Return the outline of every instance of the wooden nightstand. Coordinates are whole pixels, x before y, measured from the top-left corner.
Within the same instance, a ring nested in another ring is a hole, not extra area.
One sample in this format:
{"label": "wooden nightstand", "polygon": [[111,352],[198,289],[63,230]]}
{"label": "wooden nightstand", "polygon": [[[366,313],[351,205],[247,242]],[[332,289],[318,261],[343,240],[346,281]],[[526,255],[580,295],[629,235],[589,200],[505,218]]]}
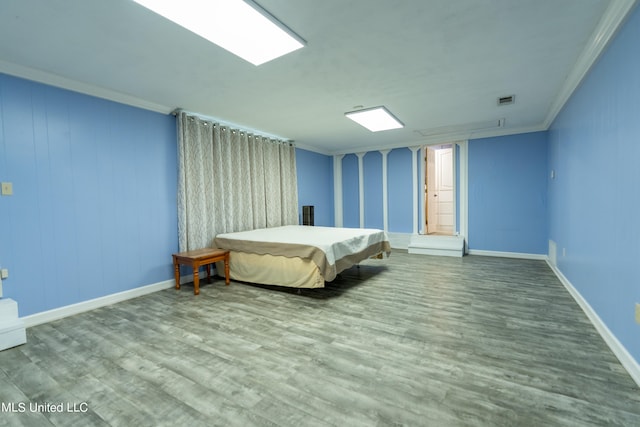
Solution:
{"label": "wooden nightstand", "polygon": [[173,259],[175,278],[175,288],[180,290],[180,265],[188,265],[192,267],[193,271],[194,292],[195,296],[199,294],[199,267],[206,264],[208,283],[211,283],[210,272],[211,264],[220,261],[224,261],[225,269],[225,284],[229,285],[230,281],[229,276],[229,250],[205,248],[173,254]]}

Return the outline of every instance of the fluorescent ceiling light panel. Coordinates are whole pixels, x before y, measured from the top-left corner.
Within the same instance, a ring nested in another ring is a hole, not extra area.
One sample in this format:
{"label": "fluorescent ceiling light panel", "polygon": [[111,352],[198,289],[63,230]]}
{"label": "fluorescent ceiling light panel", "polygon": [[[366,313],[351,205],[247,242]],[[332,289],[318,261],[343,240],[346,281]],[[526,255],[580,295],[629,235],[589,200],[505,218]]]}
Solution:
{"label": "fluorescent ceiling light panel", "polygon": [[255,65],[259,65],[303,47],[305,42],[267,12],[251,1],[231,0],[133,0],[137,3],[170,20]]}
{"label": "fluorescent ceiling light panel", "polygon": [[405,126],[383,106],[361,110],[345,113],[345,116],[373,132],[382,131],[392,129],[402,128]]}

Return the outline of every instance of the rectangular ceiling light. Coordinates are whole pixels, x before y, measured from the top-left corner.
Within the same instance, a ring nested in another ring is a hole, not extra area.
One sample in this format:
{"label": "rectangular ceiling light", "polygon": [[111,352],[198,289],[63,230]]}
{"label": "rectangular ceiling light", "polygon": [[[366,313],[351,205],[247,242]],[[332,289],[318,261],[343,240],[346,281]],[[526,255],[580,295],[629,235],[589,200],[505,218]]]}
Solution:
{"label": "rectangular ceiling light", "polygon": [[251,1],[231,0],[133,0],[141,5],[221,47],[249,62],[257,66],[303,47],[304,41],[263,9]]}
{"label": "rectangular ceiling light", "polygon": [[392,129],[403,128],[404,126],[402,122],[401,122],[383,106],[375,107],[351,112],[345,113],[345,116],[373,132],[382,131]]}

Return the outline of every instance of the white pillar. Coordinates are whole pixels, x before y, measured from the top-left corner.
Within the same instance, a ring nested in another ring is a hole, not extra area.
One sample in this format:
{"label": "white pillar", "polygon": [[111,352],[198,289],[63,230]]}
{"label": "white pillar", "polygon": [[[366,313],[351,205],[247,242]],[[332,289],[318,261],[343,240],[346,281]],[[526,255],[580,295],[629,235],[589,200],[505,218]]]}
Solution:
{"label": "white pillar", "polygon": [[364,216],[364,170],[363,159],[366,153],[365,151],[360,153],[356,153],[358,160],[359,184],[359,223],[360,228],[364,228],[365,217]]}
{"label": "white pillar", "polygon": [[379,150],[382,155],[382,172],[383,210],[383,227],[384,231],[388,231],[388,164],[387,159],[388,153],[392,150]]}
{"label": "white pillar", "polygon": [[343,154],[339,155],[334,155],[333,160],[334,204],[334,225],[337,227],[343,227],[343,203],[342,180],[342,160],[344,156]]}
{"label": "white pillar", "polygon": [[417,159],[417,154],[421,147],[409,147],[412,153],[412,160],[413,194],[413,234],[418,234],[419,212],[419,196],[418,189],[419,181]]}
{"label": "white pillar", "polygon": [[419,209],[418,222],[419,220],[418,232],[421,234],[426,234],[425,225],[426,227],[425,196],[426,174],[426,164],[427,147],[423,146],[420,150],[419,177],[419,192],[418,190],[419,198]]}
{"label": "white pillar", "polygon": [[459,155],[460,169],[459,173],[460,177],[460,184],[459,182],[460,193],[459,198],[460,202],[459,206],[460,210],[459,214],[460,220],[460,234],[467,242],[466,249],[468,246],[468,235],[469,231],[468,227],[468,189],[469,191],[468,182],[468,141],[457,142],[459,150]]}

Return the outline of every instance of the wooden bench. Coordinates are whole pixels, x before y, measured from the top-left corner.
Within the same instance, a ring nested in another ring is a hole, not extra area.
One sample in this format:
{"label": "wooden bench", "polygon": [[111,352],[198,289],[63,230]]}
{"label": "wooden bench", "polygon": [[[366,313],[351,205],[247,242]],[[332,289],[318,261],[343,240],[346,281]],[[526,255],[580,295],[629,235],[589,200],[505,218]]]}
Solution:
{"label": "wooden bench", "polygon": [[180,265],[187,265],[192,267],[193,271],[194,294],[198,295],[200,291],[199,288],[199,267],[205,265],[207,270],[207,275],[208,283],[211,283],[210,272],[210,268],[211,264],[220,261],[224,261],[225,271],[225,284],[229,285],[230,281],[229,276],[229,250],[205,248],[173,254],[173,260],[175,276],[175,288],[180,290]]}

